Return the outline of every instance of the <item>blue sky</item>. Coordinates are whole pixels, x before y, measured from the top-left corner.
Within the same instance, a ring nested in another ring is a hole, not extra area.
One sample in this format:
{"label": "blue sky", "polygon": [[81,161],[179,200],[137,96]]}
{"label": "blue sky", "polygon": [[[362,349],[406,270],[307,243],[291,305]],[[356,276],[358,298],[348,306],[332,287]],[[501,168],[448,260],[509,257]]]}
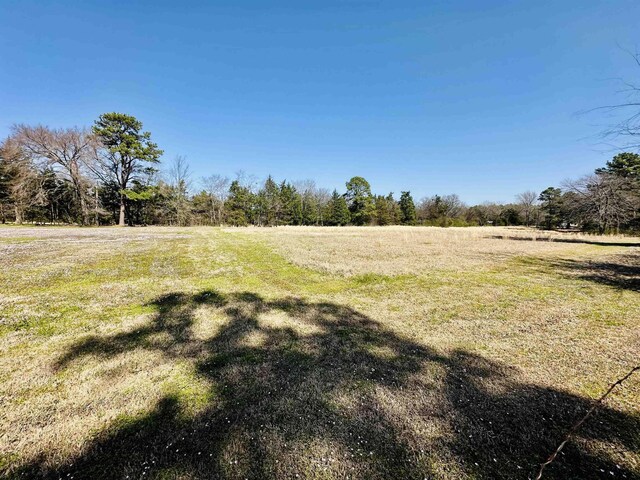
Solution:
{"label": "blue sky", "polygon": [[639,72],[622,48],[640,49],[640,2],[576,0],[548,1],[369,1],[172,1],[48,2],[0,0],[0,135],[5,136],[13,122],[54,126],[90,125],[101,112],[120,111],[136,115],[164,151],[167,162],[180,153],[188,158],[195,178],[214,172],[230,176],[241,169],[261,177],[271,173],[279,179],[314,179],[321,186],[341,189],[352,175],[367,177],[376,193],[411,191],[416,198],[434,194],[458,193],[465,202],[511,201],[516,193],[528,189],[539,190],[600,167],[613,154],[595,138],[605,120],[602,115],[575,115],[579,112],[619,99],[617,78],[636,79]]}

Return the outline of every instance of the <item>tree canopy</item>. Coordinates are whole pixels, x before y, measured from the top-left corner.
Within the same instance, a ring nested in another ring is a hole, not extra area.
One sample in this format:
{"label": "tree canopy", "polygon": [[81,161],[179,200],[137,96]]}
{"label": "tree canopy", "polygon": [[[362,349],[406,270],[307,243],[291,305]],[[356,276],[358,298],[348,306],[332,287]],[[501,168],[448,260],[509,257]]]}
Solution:
{"label": "tree canopy", "polygon": [[372,219],[375,207],[370,185],[363,177],[355,176],[350,179],[346,184],[346,190],[345,197],[351,216],[352,223],[356,225],[364,225],[369,223]]}
{"label": "tree canopy", "polygon": [[93,126],[92,131],[100,141],[103,148],[99,152],[96,172],[105,179],[114,180],[120,190],[120,207],[118,224],[122,226],[125,222],[126,201],[127,197],[126,192],[130,181],[139,180],[141,176],[153,174],[155,170],[150,164],[157,164],[163,152],[156,144],[151,141],[151,134],[142,130],[143,124],[133,116],[121,113],[112,112],[100,115]]}

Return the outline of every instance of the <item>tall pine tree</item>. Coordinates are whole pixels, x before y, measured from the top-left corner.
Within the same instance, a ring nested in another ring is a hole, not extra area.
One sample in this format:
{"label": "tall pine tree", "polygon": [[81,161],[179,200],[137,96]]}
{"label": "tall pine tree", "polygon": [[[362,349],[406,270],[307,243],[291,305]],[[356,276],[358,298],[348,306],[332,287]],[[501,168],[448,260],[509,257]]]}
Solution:
{"label": "tall pine tree", "polygon": [[402,191],[401,194],[399,203],[400,213],[400,220],[402,224],[407,225],[414,225],[416,222],[416,210],[414,202],[412,197],[409,191]]}
{"label": "tall pine tree", "polygon": [[328,223],[332,225],[341,226],[346,225],[350,223],[350,212],[345,198],[336,191],[338,190],[334,190],[331,198],[328,204]]}

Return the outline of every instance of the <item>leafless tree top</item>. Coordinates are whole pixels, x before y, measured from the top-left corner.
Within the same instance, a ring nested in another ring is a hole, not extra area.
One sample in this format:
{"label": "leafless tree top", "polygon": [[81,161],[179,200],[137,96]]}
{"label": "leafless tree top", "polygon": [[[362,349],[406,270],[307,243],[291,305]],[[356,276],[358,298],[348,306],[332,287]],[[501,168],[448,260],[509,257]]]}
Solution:
{"label": "leafless tree top", "polygon": [[[603,138],[608,141],[615,143],[618,149],[640,151],[640,84],[632,81],[622,80],[623,88],[619,93],[625,98],[620,102],[601,106],[591,110],[604,112],[614,119],[612,123],[605,127],[602,133]],[[636,71],[640,74],[640,52],[637,51],[633,52],[627,51],[638,68]]]}

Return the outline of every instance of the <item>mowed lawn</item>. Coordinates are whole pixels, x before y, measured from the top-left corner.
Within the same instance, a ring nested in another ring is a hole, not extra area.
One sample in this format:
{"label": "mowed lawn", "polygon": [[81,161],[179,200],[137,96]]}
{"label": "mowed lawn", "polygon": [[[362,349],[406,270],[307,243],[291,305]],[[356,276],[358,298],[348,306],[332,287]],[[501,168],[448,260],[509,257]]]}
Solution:
{"label": "mowed lawn", "polygon": [[[395,479],[531,479],[571,426],[614,381],[640,362],[640,238],[596,237],[507,228],[446,229],[411,227],[226,229],[206,228],[123,228],[0,227],[0,475],[10,478]],[[553,479],[640,478],[640,375],[636,375],[614,391],[597,414],[587,421],[544,475]]]}

